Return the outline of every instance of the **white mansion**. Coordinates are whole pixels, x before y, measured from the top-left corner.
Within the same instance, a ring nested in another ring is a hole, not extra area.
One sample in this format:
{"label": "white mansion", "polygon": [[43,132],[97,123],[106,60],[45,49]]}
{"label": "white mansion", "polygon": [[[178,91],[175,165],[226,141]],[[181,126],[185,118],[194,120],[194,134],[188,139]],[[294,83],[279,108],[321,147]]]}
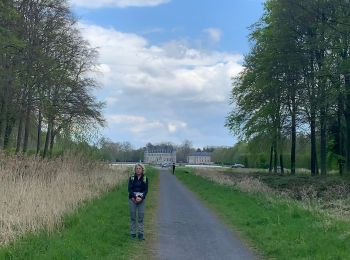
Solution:
{"label": "white mansion", "polygon": [[211,153],[209,152],[194,152],[189,155],[187,159],[189,164],[212,164],[211,157]]}
{"label": "white mansion", "polygon": [[151,148],[146,148],[145,152],[144,153],[144,163],[152,164],[175,163],[176,163],[176,149],[172,147],[155,147]]}

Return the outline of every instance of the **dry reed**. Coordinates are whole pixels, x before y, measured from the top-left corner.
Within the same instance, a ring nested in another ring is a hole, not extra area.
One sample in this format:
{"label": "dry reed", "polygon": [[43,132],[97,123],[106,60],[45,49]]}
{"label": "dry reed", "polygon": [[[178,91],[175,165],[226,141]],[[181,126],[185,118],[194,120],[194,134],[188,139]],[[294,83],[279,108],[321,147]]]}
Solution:
{"label": "dry reed", "polygon": [[199,175],[211,180],[220,184],[234,186],[239,190],[246,192],[256,193],[260,192],[265,193],[271,193],[272,189],[258,179],[253,177],[245,176],[242,178],[234,178],[234,174],[227,175],[227,171],[223,170],[214,169],[206,168],[199,168],[194,171],[194,174]]}
{"label": "dry reed", "polygon": [[51,160],[45,160],[32,157],[21,157],[0,155],[0,243],[4,244],[28,232],[34,232],[44,229],[51,231],[60,225],[63,216],[77,208],[82,202],[98,196],[113,187],[127,178],[128,174],[126,167],[111,167],[105,164],[99,162],[86,160],[83,156],[68,156]]}

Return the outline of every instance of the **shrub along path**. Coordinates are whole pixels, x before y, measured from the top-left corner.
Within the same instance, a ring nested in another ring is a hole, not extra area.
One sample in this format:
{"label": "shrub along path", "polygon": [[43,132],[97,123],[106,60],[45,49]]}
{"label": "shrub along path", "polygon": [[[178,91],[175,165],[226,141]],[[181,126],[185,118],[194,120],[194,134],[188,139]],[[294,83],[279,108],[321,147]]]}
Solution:
{"label": "shrub along path", "polygon": [[[142,257],[149,256],[147,242],[131,241],[129,234],[129,214],[127,194],[127,182],[120,185],[100,198],[88,202],[73,214],[65,217],[62,228],[57,231],[49,232],[43,231],[38,234],[29,234],[24,237],[5,247],[0,247],[0,259],[108,259],[145,259]],[[150,180],[150,193],[147,199],[147,206],[146,204],[147,215],[151,216],[155,210],[155,206],[156,188],[158,175],[154,169],[147,169],[147,175]],[[145,227],[146,237],[150,231],[151,222],[151,218],[146,218],[147,222]]]}
{"label": "shrub along path", "polygon": [[159,199],[158,220],[157,224],[159,234],[157,248],[159,259],[165,259],[169,260],[176,259],[182,260],[191,259],[245,259],[243,260],[255,259],[255,257],[248,248],[244,246],[240,240],[226,227],[220,223],[216,217],[184,186],[171,174],[166,170],[160,170],[160,188]]}

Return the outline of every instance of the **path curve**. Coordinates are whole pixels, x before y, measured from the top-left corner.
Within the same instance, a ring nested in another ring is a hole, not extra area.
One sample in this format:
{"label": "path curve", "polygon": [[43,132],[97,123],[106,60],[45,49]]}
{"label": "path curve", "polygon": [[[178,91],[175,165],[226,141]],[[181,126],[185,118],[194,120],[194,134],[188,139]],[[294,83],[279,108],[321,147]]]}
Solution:
{"label": "path curve", "polygon": [[157,257],[161,260],[211,259],[240,260],[245,260],[258,259],[254,255],[227,227],[220,223],[216,216],[211,212],[181,183],[166,169],[160,169],[160,182],[159,203],[157,225],[158,235],[157,250]]}

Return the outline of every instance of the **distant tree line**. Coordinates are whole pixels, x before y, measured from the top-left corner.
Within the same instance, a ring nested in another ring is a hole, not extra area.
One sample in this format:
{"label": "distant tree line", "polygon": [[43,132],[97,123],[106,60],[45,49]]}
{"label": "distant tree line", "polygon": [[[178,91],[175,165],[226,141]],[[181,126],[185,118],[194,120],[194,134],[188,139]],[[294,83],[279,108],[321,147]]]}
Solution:
{"label": "distant tree line", "polygon": [[104,122],[101,112],[102,103],[96,102],[90,92],[98,85],[88,74],[94,70],[97,52],[83,39],[77,27],[77,22],[69,8],[67,0],[0,0],[0,149],[13,149],[15,153],[26,153],[30,149],[45,157],[52,151],[56,138],[61,137],[72,138],[75,132],[85,125],[103,124]]}
{"label": "distant tree line", "polygon": [[231,130],[249,142],[260,140],[264,143],[268,142],[269,164],[270,171],[277,171],[277,165],[281,167],[282,173],[285,165],[285,146],[289,145],[290,165],[291,173],[295,175],[296,165],[298,136],[307,136],[309,140],[309,166],[312,175],[325,175],[331,164],[336,161],[340,174],[343,174],[343,164],[347,172],[350,172],[350,0],[312,0],[308,1],[300,0],[267,0],[265,4],[265,12],[261,19],[251,27],[250,39],[253,47],[244,60],[244,69],[240,75],[234,79],[231,98],[232,104],[232,110],[227,118],[226,126]]}
{"label": "distant tree line", "polygon": [[136,162],[144,160],[144,153],[146,149],[151,150],[167,150],[167,151],[175,149],[176,153],[177,163],[187,163],[187,157],[192,153],[197,151],[202,152],[212,152],[217,148],[213,147],[205,147],[202,149],[199,148],[195,149],[192,144],[191,140],[185,140],[179,145],[168,142],[158,143],[148,143],[144,146],[146,147],[136,148],[133,147],[130,142],[114,142],[105,138],[101,138],[99,145],[99,150],[103,158],[108,161],[115,162]]}
{"label": "distant tree line", "polygon": [[[269,159],[270,159],[269,155],[266,151],[270,149],[270,141],[259,138],[255,138],[248,141],[250,142],[241,141],[237,143],[231,147],[214,147],[212,154],[212,161],[217,164],[224,165],[232,165],[236,163],[242,164],[246,167],[253,168],[260,168],[269,169],[270,163]],[[296,165],[297,168],[309,168],[310,160],[310,140],[308,136],[298,135],[296,143],[297,150],[296,152],[297,156]],[[291,144],[290,139],[286,138],[283,149],[283,159],[286,163],[286,165],[290,165],[290,148]],[[336,169],[337,165],[333,163],[329,165],[331,169]]]}
{"label": "distant tree line", "polygon": [[104,138],[100,141],[100,150],[102,154],[104,160],[106,160],[112,162],[136,162],[143,161],[144,155],[144,148],[140,148],[136,149],[132,146],[130,142],[114,142],[108,139]]}

